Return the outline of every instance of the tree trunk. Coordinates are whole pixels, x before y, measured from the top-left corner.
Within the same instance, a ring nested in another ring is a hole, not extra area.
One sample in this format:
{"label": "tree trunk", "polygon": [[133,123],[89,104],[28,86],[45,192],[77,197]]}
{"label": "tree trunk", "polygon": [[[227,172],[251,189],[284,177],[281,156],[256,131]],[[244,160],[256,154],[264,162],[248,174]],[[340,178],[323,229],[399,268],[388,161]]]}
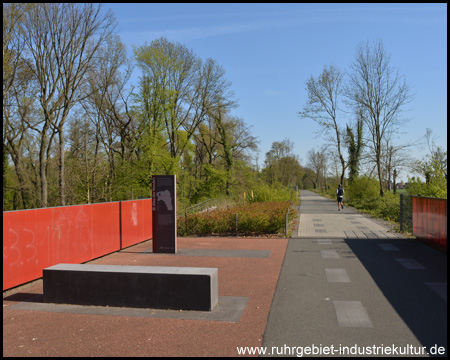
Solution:
{"label": "tree trunk", "polygon": [[64,149],[64,142],[63,131],[62,127],[64,123],[65,122],[61,122],[61,127],[58,128],[59,136],[59,149],[60,153],[59,160],[59,190],[60,204],[61,206],[65,206],[65,185],[64,172],[65,168],[64,163],[64,158],[65,154]]}
{"label": "tree trunk", "polygon": [[378,175],[380,190],[380,196],[383,197],[384,195],[383,185],[382,178],[382,171],[381,166],[380,155],[381,154],[377,153],[377,167]]}
{"label": "tree trunk", "polygon": [[47,207],[48,196],[47,191],[47,160],[46,152],[47,146],[47,130],[49,126],[49,123],[46,119],[44,125],[42,132],[42,138],[40,146],[39,159],[39,165],[40,187],[40,191],[41,195],[40,204],[43,208]]}

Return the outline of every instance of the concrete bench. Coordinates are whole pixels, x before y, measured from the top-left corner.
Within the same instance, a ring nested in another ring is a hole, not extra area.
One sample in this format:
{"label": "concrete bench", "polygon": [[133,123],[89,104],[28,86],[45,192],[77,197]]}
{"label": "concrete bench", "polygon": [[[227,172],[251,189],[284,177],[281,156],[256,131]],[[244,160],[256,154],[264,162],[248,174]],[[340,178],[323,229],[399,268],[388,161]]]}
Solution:
{"label": "concrete bench", "polygon": [[187,310],[212,311],[218,302],[218,268],[172,267],[140,266],[101,265],[81,264],[59,264],[48,268],[43,269],[44,302],[53,303],[103,306]]}

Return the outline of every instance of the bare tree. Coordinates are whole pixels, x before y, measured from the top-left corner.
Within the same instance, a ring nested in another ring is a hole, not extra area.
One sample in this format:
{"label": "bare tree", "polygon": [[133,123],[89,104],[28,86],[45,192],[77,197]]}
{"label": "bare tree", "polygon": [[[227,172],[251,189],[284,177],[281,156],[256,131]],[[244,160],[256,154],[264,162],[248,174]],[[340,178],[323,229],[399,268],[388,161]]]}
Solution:
{"label": "bare tree", "polygon": [[382,155],[383,139],[405,122],[400,117],[403,106],[412,100],[413,96],[410,89],[405,80],[390,64],[390,56],[386,53],[381,39],[371,43],[361,44],[357,48],[354,61],[351,65],[351,69],[348,86],[345,91],[348,104],[357,111],[362,110],[364,115],[363,120],[369,132],[369,141],[373,148],[379,180],[380,196],[384,195],[382,164]]}
{"label": "bare tree", "polygon": [[[135,138],[133,134],[134,116],[127,110],[129,93],[125,87],[131,74],[132,68],[131,62],[127,60],[125,47],[117,36],[113,36],[108,40],[106,45],[99,48],[96,64],[88,71],[87,97],[81,101],[85,114],[95,129],[94,135],[95,141],[91,171],[92,191],[92,200],[97,198],[97,190],[95,186],[97,173],[97,168],[101,165],[99,161],[101,144],[107,156],[109,165],[108,184],[109,200],[112,201],[112,181],[115,176],[115,154],[118,154],[121,161],[129,161],[135,144]],[[124,68],[123,72],[119,71]]]}
{"label": "bare tree", "polygon": [[446,149],[444,149],[436,145],[435,140],[438,138],[432,136],[433,132],[431,128],[426,128],[426,130],[425,139],[430,153],[431,159],[438,161],[441,165],[445,172],[446,175],[447,173],[447,153]]}
{"label": "bare tree", "polygon": [[314,149],[310,150],[307,155],[308,159],[308,167],[312,169],[315,173],[316,177],[314,183],[314,188],[319,188],[324,189],[326,184],[327,163],[327,159],[326,154],[327,149],[324,147],[318,151]]}
{"label": "bare tree", "polygon": [[[16,70],[15,79],[11,86],[3,97],[3,143],[4,151],[9,153],[14,165],[14,169],[18,182],[18,186],[22,201],[23,208],[30,208],[31,204],[31,190],[28,185],[24,159],[24,155],[26,152],[25,145],[30,139],[29,129],[37,125],[36,116],[35,98],[37,92],[36,85],[29,70],[21,64]],[[31,161],[31,153],[28,153]]]}
{"label": "bare tree", "polygon": [[[424,139],[427,145],[429,152],[422,160],[415,161],[413,165],[412,164],[412,169],[425,177],[426,183],[429,183],[432,177],[437,178],[445,179],[445,185],[447,180],[447,149],[436,145],[435,141],[438,137],[433,137],[433,131],[428,127],[425,134]],[[441,185],[443,185],[443,181]]]}
{"label": "bare tree", "polygon": [[247,125],[242,118],[236,117],[230,117],[230,130],[232,134],[233,138],[232,154],[233,158],[245,160],[251,163],[251,157],[247,151],[256,152],[258,149],[259,140],[254,136],[252,134],[252,126]]}
{"label": "bare tree", "polygon": [[232,176],[233,165],[236,160],[245,156],[244,153],[245,150],[257,150],[257,139],[251,135],[249,129],[245,124],[242,119],[232,117],[223,112],[225,108],[217,107],[216,112],[208,111],[208,117],[211,117],[214,121],[214,130],[210,132],[208,137],[213,141],[214,145],[220,145],[217,147],[221,150],[218,155],[224,159],[226,173],[225,190],[227,195],[230,195],[230,187],[233,183],[233,174]]}
{"label": "bare tree", "polygon": [[345,172],[347,165],[342,152],[341,145],[343,143],[342,132],[338,123],[337,114],[339,97],[342,92],[342,86],[343,74],[339,69],[333,66],[325,66],[321,75],[316,80],[312,75],[306,83],[306,88],[308,96],[308,102],[304,107],[302,112],[299,112],[300,117],[312,119],[320,126],[319,134],[323,134],[328,135],[328,140],[335,145],[341,166],[340,182],[343,183]]}
{"label": "bare tree", "polygon": [[64,158],[64,126],[70,110],[78,101],[88,94],[79,90],[85,80],[86,73],[95,60],[94,56],[99,48],[108,38],[114,30],[114,19],[111,12],[102,15],[101,5],[69,3],[41,3],[27,11],[23,29],[27,56],[32,59],[32,64],[29,68],[33,71],[40,88],[39,99],[43,114],[43,120],[41,130],[42,137],[40,159],[41,193],[42,206],[47,207],[47,199],[46,158],[51,142],[47,135],[47,131],[52,131],[51,137],[57,133],[59,140],[59,190],[60,204],[65,205]]}
{"label": "bare tree", "polygon": [[[25,13],[32,4],[12,3],[3,3],[3,45],[2,49],[3,63],[3,142],[3,196],[5,200],[6,182],[6,174],[8,167],[8,152],[17,159],[18,152],[11,154],[11,137],[6,134],[11,134],[10,130],[12,130],[9,114],[11,113],[11,97],[7,97],[17,77],[17,74],[22,65],[21,56],[24,46],[23,37],[20,36],[21,30],[21,24],[24,18]],[[19,188],[23,189],[22,184]],[[20,170],[16,168],[16,172]]]}
{"label": "bare tree", "polygon": [[21,35],[21,25],[24,19],[26,13],[32,4],[14,3],[3,3],[3,46],[2,50],[3,60],[3,99],[7,95],[15,80],[17,71],[21,64],[21,55],[24,48],[24,41]]}

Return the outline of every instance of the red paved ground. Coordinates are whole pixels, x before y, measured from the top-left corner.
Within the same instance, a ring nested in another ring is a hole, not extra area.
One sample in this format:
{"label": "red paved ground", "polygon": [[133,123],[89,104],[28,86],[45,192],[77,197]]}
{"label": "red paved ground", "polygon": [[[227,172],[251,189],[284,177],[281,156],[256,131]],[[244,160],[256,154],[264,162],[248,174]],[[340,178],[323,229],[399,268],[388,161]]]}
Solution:
{"label": "red paved ground", "polygon": [[[42,284],[41,280],[5,293],[3,303],[3,356],[214,356],[237,356],[236,346],[260,346],[272,300],[287,245],[287,239],[211,238],[178,238],[178,248],[199,249],[229,249],[272,250],[271,257],[265,258],[196,257],[167,255],[143,255],[138,253],[153,247],[150,241],[128,248],[125,252],[112,254],[90,262],[97,264],[204,267],[215,267],[219,269],[219,296],[237,296],[250,298],[239,323],[213,321],[145,318],[121,316],[89,315],[27,311],[10,309],[10,306],[35,294],[42,294]],[[6,296],[18,301],[5,300]]]}

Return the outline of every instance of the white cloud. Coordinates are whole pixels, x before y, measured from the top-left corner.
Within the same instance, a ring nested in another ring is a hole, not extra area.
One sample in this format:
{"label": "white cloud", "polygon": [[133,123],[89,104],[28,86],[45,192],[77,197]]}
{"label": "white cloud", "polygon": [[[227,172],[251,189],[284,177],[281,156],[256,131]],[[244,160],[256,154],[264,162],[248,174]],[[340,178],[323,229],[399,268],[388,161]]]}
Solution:
{"label": "white cloud", "polygon": [[227,24],[223,25],[207,27],[196,27],[198,26],[175,29],[167,29],[161,30],[141,31],[125,32],[121,35],[133,38],[134,43],[147,41],[165,36],[170,40],[182,42],[204,38],[221,36],[225,35],[245,33],[255,31],[266,27],[269,25],[256,22],[256,23]]}
{"label": "white cloud", "polygon": [[272,90],[266,90],[262,93],[264,93],[264,95],[271,96],[276,96],[281,95],[281,92]]}

